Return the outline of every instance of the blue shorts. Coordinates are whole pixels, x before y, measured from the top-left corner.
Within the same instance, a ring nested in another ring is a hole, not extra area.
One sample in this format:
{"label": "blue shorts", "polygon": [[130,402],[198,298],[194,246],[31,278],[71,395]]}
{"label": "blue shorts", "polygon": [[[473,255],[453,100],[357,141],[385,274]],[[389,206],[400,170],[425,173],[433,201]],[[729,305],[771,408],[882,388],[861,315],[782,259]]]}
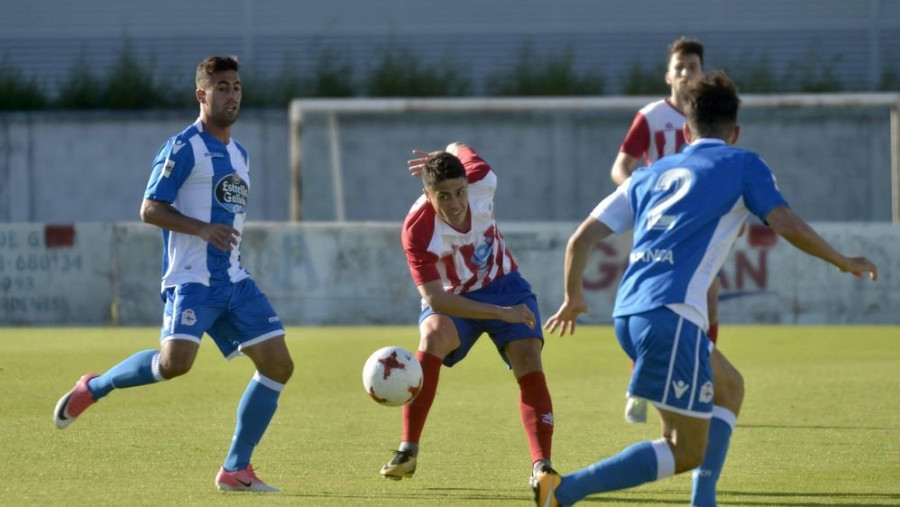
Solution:
{"label": "blue shorts", "polygon": [[[518,272],[514,271],[495,280],[481,289],[460,295],[475,301],[502,306],[512,306],[524,303],[535,315],[535,327],[531,328],[524,324],[515,324],[493,319],[470,319],[447,315],[454,323],[460,339],[460,346],[443,359],[443,364],[450,367],[462,360],[483,333],[488,333],[504,361],[509,367],[509,361],[503,349],[507,343],[524,338],[538,338],[543,342],[540,315],[536,299],[530,285]],[[423,301],[419,324],[435,312]]]}
{"label": "blue shorts", "polygon": [[239,354],[241,349],[284,334],[282,323],[266,297],[251,279],[247,278],[237,283],[212,287],[197,283],[187,283],[168,288],[164,291],[165,305],[163,325],[161,331],[161,342],[173,339],[185,339],[199,343],[204,332],[211,336],[223,355],[229,359]]}
{"label": "blue shorts", "polygon": [[629,395],[647,399],[662,409],[699,418],[709,418],[712,412],[714,388],[710,358],[712,343],[701,328],[664,306],[651,311],[615,318],[615,329],[620,345],[635,362],[628,390]]}

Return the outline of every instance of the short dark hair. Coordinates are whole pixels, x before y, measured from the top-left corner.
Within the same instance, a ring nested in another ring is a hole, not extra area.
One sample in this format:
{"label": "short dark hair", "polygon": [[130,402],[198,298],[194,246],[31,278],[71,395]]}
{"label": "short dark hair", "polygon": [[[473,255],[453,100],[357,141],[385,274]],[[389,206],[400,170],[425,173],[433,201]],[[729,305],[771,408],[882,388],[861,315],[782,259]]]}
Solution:
{"label": "short dark hair", "polygon": [[195,82],[197,87],[201,89],[206,88],[212,85],[212,75],[217,72],[232,70],[236,72],[239,70],[239,64],[236,56],[212,56],[205,59],[197,65]]}
{"label": "short dark hair", "polygon": [[459,178],[466,178],[465,168],[460,160],[452,154],[445,151],[441,151],[428,157],[422,175],[423,183],[426,188],[432,188],[445,180]]}
{"label": "short dark hair", "polygon": [[678,54],[696,54],[699,58],[702,67],[704,54],[704,48],[702,44],[699,40],[681,36],[671,43],[668,49],[668,53],[666,63],[670,62],[673,55]]}
{"label": "short dark hair", "polygon": [[737,116],[740,103],[737,86],[722,70],[689,81],[686,89],[687,103],[685,107],[685,118],[698,137],[707,137],[726,138],[737,123]]}

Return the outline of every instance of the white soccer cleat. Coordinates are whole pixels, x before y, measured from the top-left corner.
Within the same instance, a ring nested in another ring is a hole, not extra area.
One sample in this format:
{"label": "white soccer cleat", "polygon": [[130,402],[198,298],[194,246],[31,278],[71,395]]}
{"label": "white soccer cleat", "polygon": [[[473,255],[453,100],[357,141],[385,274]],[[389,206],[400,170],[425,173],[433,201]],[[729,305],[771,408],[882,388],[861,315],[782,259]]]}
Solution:
{"label": "white soccer cleat", "polygon": [[633,424],[647,423],[647,402],[645,399],[628,396],[624,416],[626,422]]}
{"label": "white soccer cleat", "polygon": [[531,486],[534,493],[535,504],[539,507],[559,507],[560,505],[556,497],[556,492],[561,482],[561,477],[555,471],[547,473],[539,473],[531,479]]}
{"label": "white soccer cleat", "polygon": [[416,470],[417,460],[417,456],[407,451],[399,450],[394,452],[394,458],[382,467],[380,474],[386,479],[398,481],[404,478],[411,478]]}

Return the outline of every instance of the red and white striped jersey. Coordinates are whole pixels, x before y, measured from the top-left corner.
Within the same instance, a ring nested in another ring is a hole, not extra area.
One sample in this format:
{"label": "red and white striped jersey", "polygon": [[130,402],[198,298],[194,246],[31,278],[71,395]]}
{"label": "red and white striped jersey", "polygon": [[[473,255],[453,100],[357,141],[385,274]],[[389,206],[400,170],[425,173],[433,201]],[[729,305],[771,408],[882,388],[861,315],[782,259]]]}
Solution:
{"label": "red and white striped jersey", "polygon": [[493,199],[497,183],[496,175],[488,164],[471,148],[461,147],[456,154],[465,167],[468,184],[469,214],[469,228],[463,232],[440,219],[424,194],[412,206],[404,222],[402,240],[412,278],[417,286],[438,279],[442,280],[445,291],[456,294],[462,294],[483,288],[498,278],[517,269],[517,265],[496,225],[493,209]]}
{"label": "red and white striped jersey", "polygon": [[625,153],[637,159],[643,159],[646,166],[663,157],[676,153],[686,144],[683,131],[685,120],[684,114],[672,105],[667,98],[649,104],[637,112],[631,127],[619,151]]}

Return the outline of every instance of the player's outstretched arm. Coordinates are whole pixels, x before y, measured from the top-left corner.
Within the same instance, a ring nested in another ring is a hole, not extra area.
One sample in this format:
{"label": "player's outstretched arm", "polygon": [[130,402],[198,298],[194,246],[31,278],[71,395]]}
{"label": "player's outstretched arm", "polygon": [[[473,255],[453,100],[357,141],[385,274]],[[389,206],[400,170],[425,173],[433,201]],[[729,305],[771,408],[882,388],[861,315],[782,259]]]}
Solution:
{"label": "player's outstretched arm", "polygon": [[140,215],[143,222],[168,230],[181,233],[195,235],[219,249],[225,251],[230,251],[237,243],[237,238],[240,233],[232,227],[219,223],[209,223],[186,216],[173,207],[170,203],[151,199],[144,199],[141,206]]}
{"label": "player's outstretched arm", "polygon": [[507,307],[478,302],[459,295],[446,292],[440,280],[434,280],[417,286],[424,301],[436,312],[464,318],[479,319],[490,319],[501,320],[505,322],[525,324],[532,328],[535,326],[535,317],[532,311],[524,304]]}
{"label": "player's outstretched arm", "polygon": [[447,146],[445,151],[455,156],[458,156],[460,148],[470,148],[465,144],[461,142],[457,141],[451,143]]}
{"label": "player's outstretched arm", "polygon": [[861,256],[847,257],[839,253],[826,241],[806,222],[786,206],[778,206],[768,213],[765,218],[766,222],[780,235],[797,248],[813,256],[818,257],[834,265],[842,272],[849,272],[860,278],[864,273],[868,273],[871,280],[877,280],[877,268],[870,260]]}
{"label": "player's outstretched arm", "polygon": [[[416,177],[421,177],[425,164],[430,156],[440,153],[439,151],[427,152],[420,150],[411,150],[415,158],[408,160],[407,165],[411,176]],[[460,142],[452,142],[447,147],[445,151],[455,156],[458,155],[458,149],[461,147],[466,147],[466,145]]]}
{"label": "player's outstretched arm", "polygon": [[548,319],[544,327],[550,334],[558,331],[561,337],[567,333],[574,334],[578,314],[589,312],[589,307],[584,296],[583,284],[582,279],[592,245],[611,235],[613,231],[603,223],[593,217],[588,217],[571,236],[567,244],[564,267],[565,299],[558,311]]}

